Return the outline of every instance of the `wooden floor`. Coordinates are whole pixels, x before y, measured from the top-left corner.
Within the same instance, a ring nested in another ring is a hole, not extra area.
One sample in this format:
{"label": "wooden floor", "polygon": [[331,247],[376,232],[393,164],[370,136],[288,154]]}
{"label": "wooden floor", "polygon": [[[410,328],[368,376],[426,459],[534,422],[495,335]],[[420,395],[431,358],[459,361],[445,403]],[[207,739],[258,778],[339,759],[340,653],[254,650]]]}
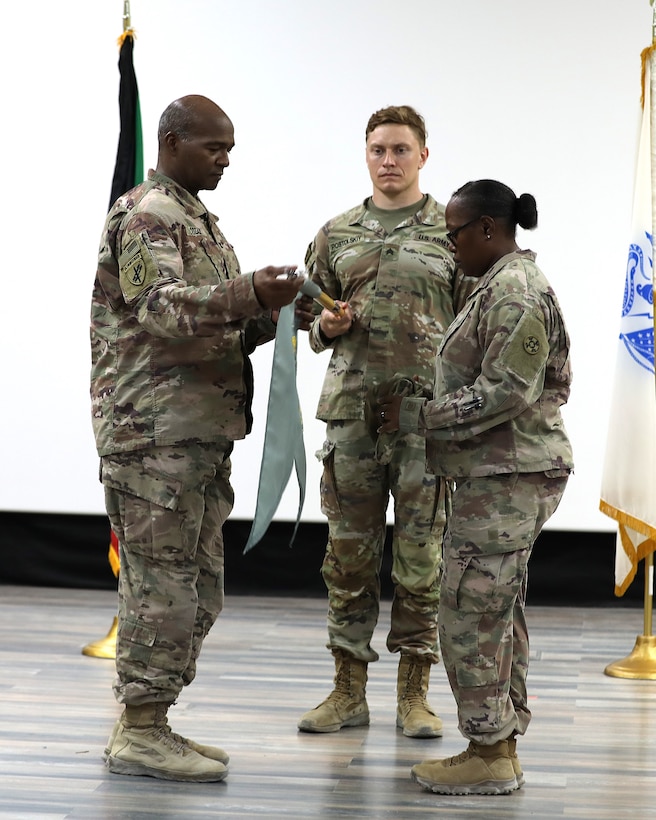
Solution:
{"label": "wooden floor", "polygon": [[456,728],[454,703],[441,665],[434,671],[430,699],[445,720],[444,738],[435,740],[407,739],[395,727],[395,679],[397,658],[383,651],[389,606],[385,604],[375,644],[382,661],[370,667],[368,695],[372,725],[328,735],[298,734],[295,723],[302,712],[318,704],[329,690],[333,667],[325,646],[324,599],[228,597],[225,610],[205,644],[197,678],[169,714],[174,730],[202,742],[213,742],[226,748],[232,757],[228,780],[215,784],[186,784],[108,774],[101,760],[102,748],[120,709],[112,695],[113,662],[81,655],[82,645],[105,635],[115,612],[115,593],[0,585],[0,818],[39,820],[71,818],[201,820],[208,818],[428,818],[498,820],[537,818],[589,818],[597,820],[656,818],[656,681],[634,681],[604,676],[605,665],[629,654],[643,627],[641,610],[528,607],[533,651],[529,682],[533,722],[517,746],[527,779],[524,788],[508,796],[446,797],[423,791],[408,776],[411,765],[425,758],[459,753],[466,745]]}

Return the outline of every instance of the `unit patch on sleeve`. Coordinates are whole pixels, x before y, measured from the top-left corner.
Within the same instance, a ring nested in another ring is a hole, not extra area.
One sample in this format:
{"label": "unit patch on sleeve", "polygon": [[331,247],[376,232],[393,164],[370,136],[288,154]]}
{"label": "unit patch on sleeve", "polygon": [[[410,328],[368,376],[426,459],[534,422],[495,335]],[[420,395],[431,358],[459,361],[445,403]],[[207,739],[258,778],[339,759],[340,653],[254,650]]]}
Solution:
{"label": "unit patch on sleeve", "polygon": [[530,355],[535,355],[539,352],[540,348],[540,341],[536,336],[532,335],[527,335],[524,339],[523,345],[526,352]]}
{"label": "unit patch on sleeve", "polygon": [[127,303],[133,302],[147,286],[151,284],[158,277],[158,269],[151,251],[143,237],[139,236],[131,240],[126,246],[119,258],[119,276],[121,287]]}
{"label": "unit patch on sleeve", "polygon": [[528,385],[536,376],[545,364],[549,354],[549,346],[545,327],[540,317],[529,310],[520,319],[499,357],[500,366],[514,375]]}

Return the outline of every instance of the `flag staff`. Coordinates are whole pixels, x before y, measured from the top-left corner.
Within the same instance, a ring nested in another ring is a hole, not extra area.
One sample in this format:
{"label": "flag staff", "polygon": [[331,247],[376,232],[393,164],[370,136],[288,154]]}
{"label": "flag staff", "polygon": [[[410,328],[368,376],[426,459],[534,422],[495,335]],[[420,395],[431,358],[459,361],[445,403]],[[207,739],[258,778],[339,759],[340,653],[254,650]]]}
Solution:
{"label": "flag staff", "polygon": [[[609,664],[604,671],[609,676],[634,679],[656,679],[656,637],[652,633],[653,610],[654,553],[650,552],[644,559],[644,620],[643,635],[637,636],[633,651],[626,658]],[[652,306],[655,281],[653,264],[656,229],[656,165],[653,160],[656,156],[656,7],[655,0],[649,0],[652,7],[652,47],[645,49],[642,60],[650,62],[651,70],[650,74],[651,108],[650,112],[651,134],[651,149],[652,161],[651,165],[652,219]],[[654,331],[656,335],[656,311],[654,317]],[[654,387],[656,392],[656,369]]]}
{"label": "flag staff", "polygon": [[[105,637],[87,644],[81,650],[83,655],[115,660],[118,624],[118,618],[114,615],[112,623]],[[129,0],[124,0],[122,17],[123,25],[122,33],[118,39],[119,50],[121,55],[125,41],[134,39],[134,31],[132,30],[130,4]],[[111,200],[113,201],[115,194],[119,195],[125,192],[131,185],[141,181],[142,175],[137,179],[131,179],[129,184],[123,182],[124,173],[119,171],[119,159],[117,155],[117,168],[113,182]],[[109,560],[115,575],[120,571],[118,556],[118,542],[112,531],[110,542],[110,555]],[[136,80],[135,78],[136,108],[136,126],[140,132],[140,117],[138,107],[138,92],[136,92]],[[133,170],[135,175],[140,175],[143,169],[139,170],[141,163],[136,157]],[[127,71],[133,74],[132,55],[130,49],[129,64]],[[118,63],[122,78],[125,70],[121,56]],[[140,155],[139,141],[140,135],[136,147],[132,148]],[[114,187],[117,179],[121,188],[115,192]],[[121,142],[119,137],[119,155],[121,150]],[[123,130],[123,119],[120,126]],[[135,128],[135,123],[131,126]]]}
{"label": "flag staff", "polygon": [[644,582],[644,621],[643,634],[636,637],[634,648],[629,656],[609,664],[604,671],[606,675],[623,678],[656,680],[656,637],[652,633],[653,599],[653,575],[654,571],[653,558],[653,553],[649,553],[644,560],[645,577]]}

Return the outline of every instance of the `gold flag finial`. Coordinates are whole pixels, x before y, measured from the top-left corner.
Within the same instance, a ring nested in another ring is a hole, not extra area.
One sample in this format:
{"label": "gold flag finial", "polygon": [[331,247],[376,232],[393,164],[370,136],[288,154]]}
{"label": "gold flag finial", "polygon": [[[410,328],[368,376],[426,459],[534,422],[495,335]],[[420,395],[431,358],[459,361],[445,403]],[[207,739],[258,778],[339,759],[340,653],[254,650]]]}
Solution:
{"label": "gold flag finial", "polygon": [[[124,0],[123,21],[123,31],[125,32],[131,29],[131,25],[130,4],[129,0]],[[653,0],[649,1],[653,3]]]}
{"label": "gold flag finial", "polygon": [[123,21],[123,31],[116,41],[120,49],[127,37],[130,37],[134,39],[136,36],[131,23],[130,3],[129,0],[124,0]]}
{"label": "gold flag finial", "polygon": [[641,53],[641,94],[640,101],[642,107],[644,105],[645,93],[645,87],[646,67],[647,61],[651,60],[653,54],[656,49],[656,0],[649,0],[653,10],[652,25],[652,42],[650,46],[645,47]]}

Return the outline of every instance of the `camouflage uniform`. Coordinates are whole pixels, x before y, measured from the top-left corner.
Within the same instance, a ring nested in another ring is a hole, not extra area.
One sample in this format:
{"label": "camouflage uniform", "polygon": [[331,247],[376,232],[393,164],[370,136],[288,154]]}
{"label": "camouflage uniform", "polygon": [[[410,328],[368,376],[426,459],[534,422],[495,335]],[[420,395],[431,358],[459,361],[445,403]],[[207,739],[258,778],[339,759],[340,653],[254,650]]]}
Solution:
{"label": "camouflage uniform", "polygon": [[431,378],[437,347],[454,314],[454,262],[445,235],[444,208],[428,195],[415,212],[387,233],[365,202],[326,223],[308,250],[306,265],[313,281],[334,298],[348,302],[356,318],[349,332],[331,341],[322,336],[317,319],[310,332],[310,344],[315,353],[333,348],[319,402],[317,418],[327,422],[326,442],[318,455],[324,466],[321,487],[322,510],[328,519],[329,538],[322,569],[329,596],[328,632],[330,649],[343,649],[365,663],[379,658],[370,643],[379,613],[380,582],[379,576],[386,531],[386,510],[391,492],[395,504],[392,577],[395,587],[387,649],[438,661],[437,616],[441,543],[444,515],[442,482],[426,472],[424,438],[414,433],[400,438],[388,464],[375,459],[377,390],[397,373],[422,379]]}
{"label": "camouflage uniform", "polygon": [[121,547],[116,697],[121,702],[133,705],[155,701],[172,702],[193,677],[202,642],[221,609],[223,600],[223,545],[221,528],[233,505],[229,459],[233,440],[243,438],[251,426],[252,375],[248,355],[257,343],[271,339],[275,330],[256,297],[251,276],[241,276],[236,256],[200,200],[166,177],[151,170],[148,180],[118,199],[108,214],[100,249],[91,312],[92,373],[91,380],[92,415],[108,515]]}
{"label": "camouflage uniform", "polygon": [[471,741],[488,745],[526,731],[530,718],[527,700],[528,637],[524,613],[528,562],[536,536],[558,505],[573,466],[571,449],[559,408],[568,400],[571,378],[569,339],[555,294],[529,252],[516,252],[503,257],[479,280],[466,305],[445,334],[436,363],[435,400],[402,399],[400,431],[422,431],[427,437],[428,466],[438,475],[454,478],[455,486],[444,542],[444,567],[440,608],[440,637],[445,665],[458,706],[460,730]]}

